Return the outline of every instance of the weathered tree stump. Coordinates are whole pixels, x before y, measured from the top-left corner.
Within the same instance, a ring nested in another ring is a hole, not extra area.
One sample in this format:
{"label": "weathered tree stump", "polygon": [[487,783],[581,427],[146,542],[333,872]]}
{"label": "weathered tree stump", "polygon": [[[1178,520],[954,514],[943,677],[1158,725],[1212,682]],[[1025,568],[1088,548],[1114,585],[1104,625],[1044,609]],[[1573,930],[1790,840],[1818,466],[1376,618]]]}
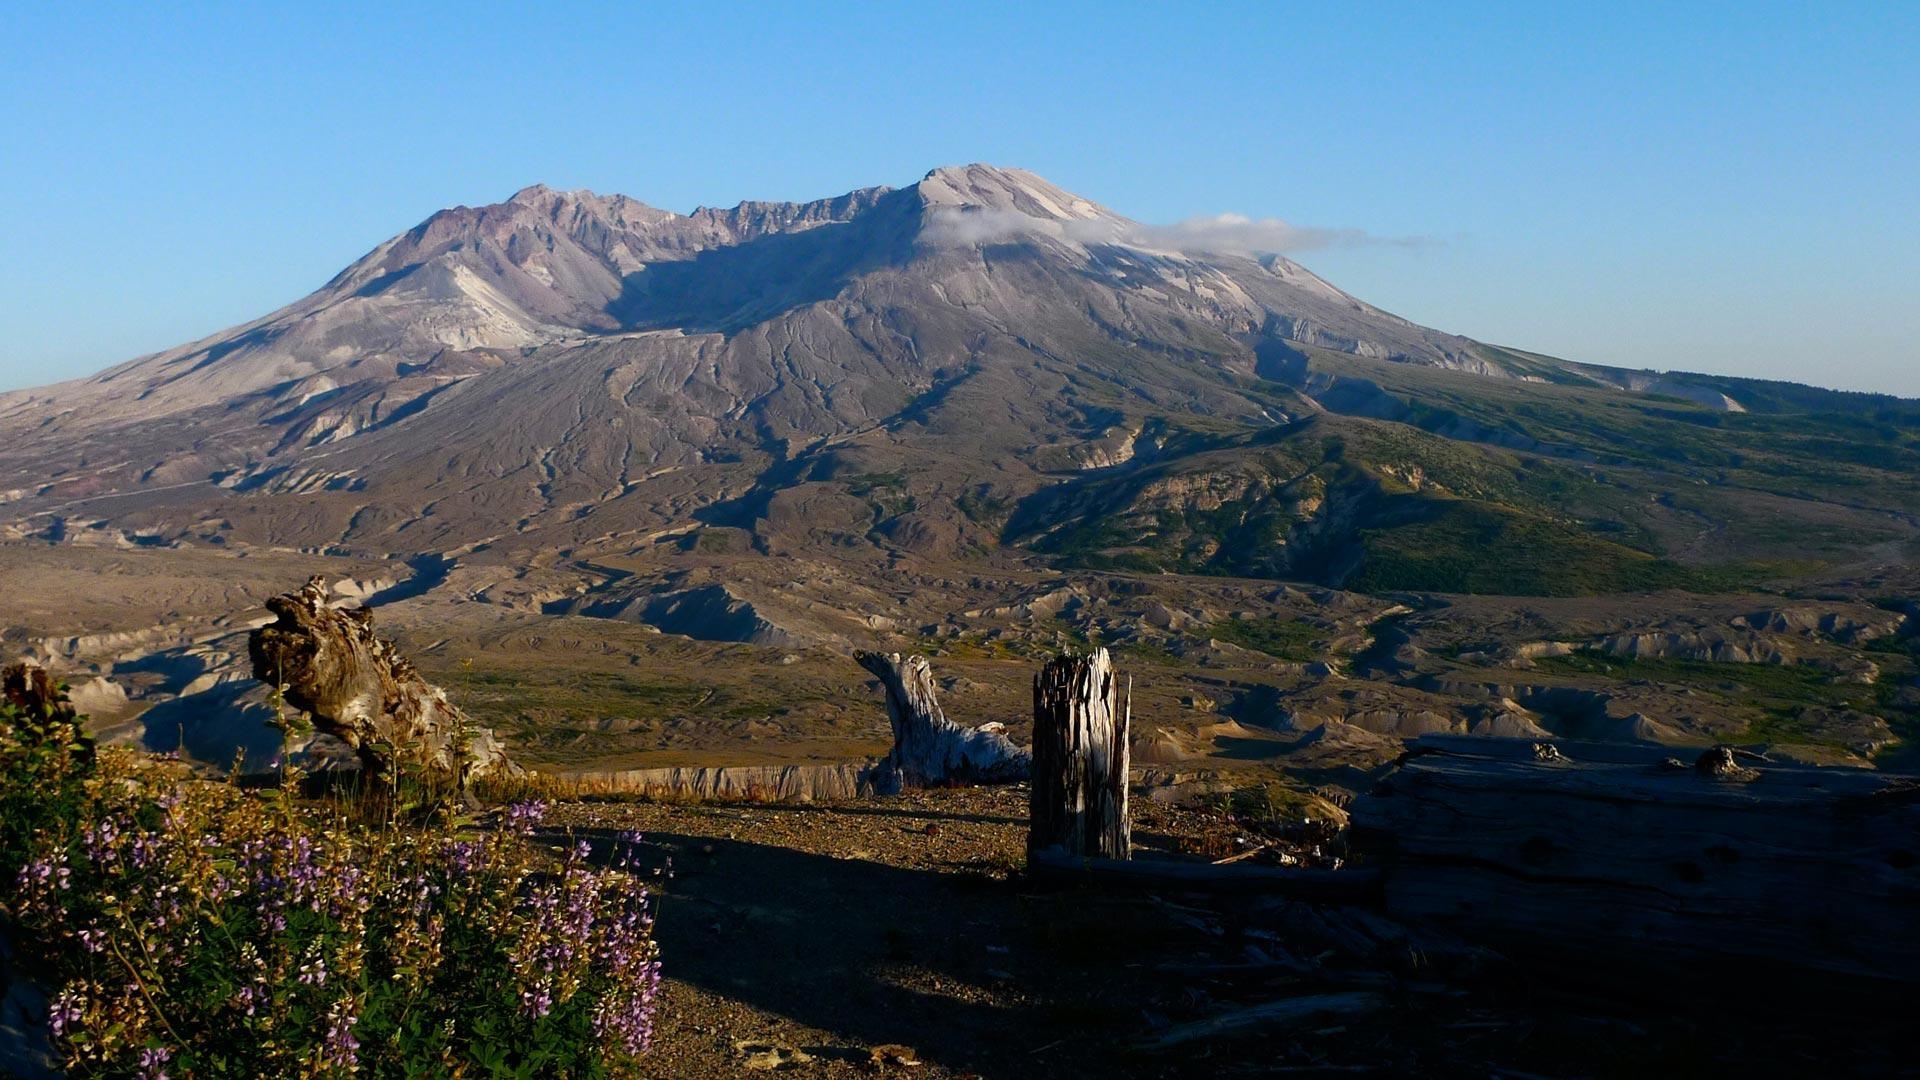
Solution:
{"label": "weathered tree stump", "polygon": [[970,728],[948,720],[941,709],[928,662],[921,656],[864,652],[855,653],[856,662],[882,682],[894,740],[891,752],[873,771],[872,786],[876,793],[893,794],[903,789],[972,783],[1006,783],[1027,778],[1031,762],[1029,753],[1014,745],[1005,735],[992,728]]}
{"label": "weathered tree stump", "polygon": [[74,710],[47,670],[31,660],[21,660],[8,665],[0,675],[0,698],[31,716],[59,719],[74,719]]}
{"label": "weathered tree stump", "polygon": [[349,744],[370,772],[381,773],[397,764],[408,763],[445,771],[461,778],[514,771],[503,747],[490,730],[475,724],[438,687],[426,682],[389,641],[374,634],[372,612],[365,608],[337,609],[328,605],[329,591],[323,579],[315,576],[300,590],[271,598],[266,604],[278,620],[251,633],[248,646],[255,678],[279,689],[287,703],[311,715],[316,728]]}
{"label": "weathered tree stump", "polygon": [[1090,655],[1063,654],[1048,662],[1035,679],[1033,772],[1028,853],[1058,851],[1068,854],[1120,859],[1130,858],[1130,826],[1128,807],[1130,688],[1121,690],[1106,649],[1100,647]]}

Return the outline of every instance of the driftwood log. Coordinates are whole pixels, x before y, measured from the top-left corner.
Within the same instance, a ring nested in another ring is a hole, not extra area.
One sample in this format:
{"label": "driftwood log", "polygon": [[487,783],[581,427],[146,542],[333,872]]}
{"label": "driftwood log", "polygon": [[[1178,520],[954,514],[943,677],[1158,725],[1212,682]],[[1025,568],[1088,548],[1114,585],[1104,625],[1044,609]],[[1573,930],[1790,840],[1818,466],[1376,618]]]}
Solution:
{"label": "driftwood log", "polygon": [[1036,878],[1068,884],[1095,884],[1111,889],[1279,897],[1334,904],[1363,904],[1378,900],[1382,876],[1373,868],[1316,869],[1179,861],[1169,858],[1124,861],[1069,855],[1056,847],[1030,853],[1027,871]]}
{"label": "driftwood log", "polygon": [[323,579],[315,576],[300,590],[271,598],[266,604],[277,620],[250,633],[249,652],[255,678],[278,689],[288,704],[311,715],[316,728],[349,744],[370,772],[381,773],[397,764],[412,764],[445,771],[461,778],[514,771],[505,751],[491,731],[472,722],[438,687],[426,682],[389,641],[374,634],[372,612],[365,608],[334,608],[328,604],[329,591]]}
{"label": "driftwood log", "polygon": [[1371,992],[1352,991],[1286,998],[1246,1007],[1231,1009],[1203,1019],[1173,1026],[1143,1045],[1143,1049],[1159,1051],[1180,1048],[1197,1041],[1204,1042],[1236,1036],[1259,1034],[1271,1036],[1306,1027],[1320,1027],[1387,1010],[1391,1003],[1385,995]]}
{"label": "driftwood log", "polygon": [[[1401,765],[1351,808],[1354,849],[1383,870],[1386,910],[1401,920],[1432,925],[1508,953],[1575,962],[1581,972],[1632,978],[1636,985],[1678,984],[1710,976],[1730,982],[1750,968],[1908,983],[1920,982],[1920,780],[1864,770],[1800,766],[1725,748],[1679,754],[1672,748],[1438,736],[1417,739]],[[1764,979],[1766,986],[1813,985],[1806,980]]]}
{"label": "driftwood log", "polygon": [[1031,757],[994,727],[970,728],[947,719],[940,707],[930,667],[924,656],[857,652],[856,661],[882,683],[894,741],[891,751],[873,770],[871,784],[877,794],[892,794],[906,788],[936,787],[957,784],[1014,782],[1028,778]]}
{"label": "driftwood log", "polygon": [[583,795],[617,793],[701,801],[727,801],[793,803],[851,800],[872,793],[873,762],[861,761],[836,764],[790,765],[678,766],[625,769],[587,769],[551,774],[555,784]]}
{"label": "driftwood log", "polygon": [[1034,680],[1034,741],[1028,853],[1056,851],[1069,855],[1119,859],[1130,858],[1130,825],[1128,807],[1130,688],[1121,690],[1107,650],[1101,647],[1089,655],[1063,654],[1048,662]]}

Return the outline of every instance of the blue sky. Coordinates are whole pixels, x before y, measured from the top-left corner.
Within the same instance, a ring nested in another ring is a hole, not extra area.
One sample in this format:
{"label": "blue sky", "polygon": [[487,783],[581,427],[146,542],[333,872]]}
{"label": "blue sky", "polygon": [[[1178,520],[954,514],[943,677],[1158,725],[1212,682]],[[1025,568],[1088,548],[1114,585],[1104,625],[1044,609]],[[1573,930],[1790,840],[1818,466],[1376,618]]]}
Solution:
{"label": "blue sky", "polygon": [[1421,322],[1487,340],[1594,362],[1775,377],[1920,395],[1920,5],[1827,4],[1410,6],[1090,4],[484,5],[95,7],[0,1],[0,193],[7,211],[0,261],[0,388],[69,378],[245,320],[306,294],[364,251],[446,205],[497,201],[530,182],[620,192],[676,211],[752,198],[816,198],[875,183],[907,184],[935,165],[979,160],[1023,167],[1145,222],[1232,212],[1427,244],[1359,243],[1296,256],[1351,292]]}

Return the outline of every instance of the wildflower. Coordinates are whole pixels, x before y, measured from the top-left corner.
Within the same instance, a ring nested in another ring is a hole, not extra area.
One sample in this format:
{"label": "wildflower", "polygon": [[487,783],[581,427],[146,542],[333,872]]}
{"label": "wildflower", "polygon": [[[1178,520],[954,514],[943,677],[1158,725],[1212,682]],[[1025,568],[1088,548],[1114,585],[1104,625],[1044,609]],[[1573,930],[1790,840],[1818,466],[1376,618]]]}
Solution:
{"label": "wildflower", "polygon": [[463,878],[471,875],[479,863],[481,849],[480,844],[470,841],[458,841],[448,846],[449,865],[456,875]]}
{"label": "wildflower", "polygon": [[64,891],[70,887],[71,875],[64,852],[59,852],[51,857],[35,859],[27,863],[18,874],[18,885],[30,894],[47,892],[51,890]]}
{"label": "wildflower", "polygon": [[62,990],[50,1003],[48,1017],[48,1026],[50,1034],[56,1039],[60,1039],[80,1024],[84,1017],[84,1010],[81,997],[72,986]]}
{"label": "wildflower", "polygon": [[[397,1034],[381,1023],[382,1057],[441,1061],[452,1075],[475,1067],[456,1030],[468,1024],[494,1026],[499,1012],[521,1023],[562,1015],[591,1023],[591,1037],[565,1041],[552,1075],[618,1074],[618,1058],[644,1051],[651,1037],[659,980],[648,894],[633,875],[592,860],[596,849],[621,866],[622,848],[574,842],[558,871],[528,839],[549,809],[537,800],[503,810],[497,833],[473,840],[442,826],[372,831],[324,823],[323,812],[275,804],[233,787],[177,781],[168,773],[165,793],[148,789],[154,778],[116,776],[68,831],[43,831],[0,883],[12,913],[62,949],[66,979],[47,1004],[47,1031],[75,1074],[156,1077],[200,1067],[203,1051],[230,1052],[237,1026],[267,1056],[252,1062],[263,1075],[338,1075],[364,1070],[358,1023],[402,1003],[418,1023]],[[113,953],[117,944],[145,978],[144,988],[89,956]],[[488,973],[481,978],[442,980],[446,971]],[[102,983],[79,974],[90,969],[117,973]],[[121,939],[121,926],[139,928],[140,940]]]}
{"label": "wildflower", "polygon": [[503,824],[508,831],[524,835],[529,834],[544,818],[548,810],[548,804],[539,800],[529,800],[510,805],[506,810],[503,817]]}
{"label": "wildflower", "polygon": [[256,985],[250,985],[241,988],[235,995],[232,1005],[246,1017],[252,1017],[256,1015],[259,1005],[267,998],[267,993],[264,987]]}
{"label": "wildflower", "polygon": [[342,999],[335,1002],[329,1011],[327,1028],[320,1052],[321,1068],[353,1070],[358,1066],[358,1052],[360,1045],[352,1032],[359,1019],[354,1013],[352,999]]}
{"label": "wildflower", "polygon": [[299,969],[298,981],[303,984],[318,986],[324,986],[327,980],[327,970],[325,961],[317,946],[309,950],[308,958]]}

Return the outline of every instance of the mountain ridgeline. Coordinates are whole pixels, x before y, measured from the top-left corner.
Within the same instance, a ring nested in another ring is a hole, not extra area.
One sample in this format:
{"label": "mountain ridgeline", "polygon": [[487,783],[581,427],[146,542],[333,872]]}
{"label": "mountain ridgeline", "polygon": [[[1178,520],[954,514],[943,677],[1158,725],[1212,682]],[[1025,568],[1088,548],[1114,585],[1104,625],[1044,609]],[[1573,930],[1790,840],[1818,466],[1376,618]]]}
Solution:
{"label": "mountain ridgeline", "polygon": [[1729,377],[1657,373],[1573,363],[1424,328],[1360,302],[1277,253],[1194,249],[1025,172],[977,165],[936,170],[909,188],[868,188],[830,199],[669,213],[621,196],[527,188],[500,205],[446,210],[376,248],[309,297],[240,327],[67,384],[0,395],[0,534],[75,543],[294,547],[359,555],[592,559],[667,543],[717,559],[762,554],[980,567],[1030,562],[1077,569],[1289,579],[1363,590],[1565,595],[1676,588],[1715,592],[1910,553],[1920,526],[1920,403]]}

